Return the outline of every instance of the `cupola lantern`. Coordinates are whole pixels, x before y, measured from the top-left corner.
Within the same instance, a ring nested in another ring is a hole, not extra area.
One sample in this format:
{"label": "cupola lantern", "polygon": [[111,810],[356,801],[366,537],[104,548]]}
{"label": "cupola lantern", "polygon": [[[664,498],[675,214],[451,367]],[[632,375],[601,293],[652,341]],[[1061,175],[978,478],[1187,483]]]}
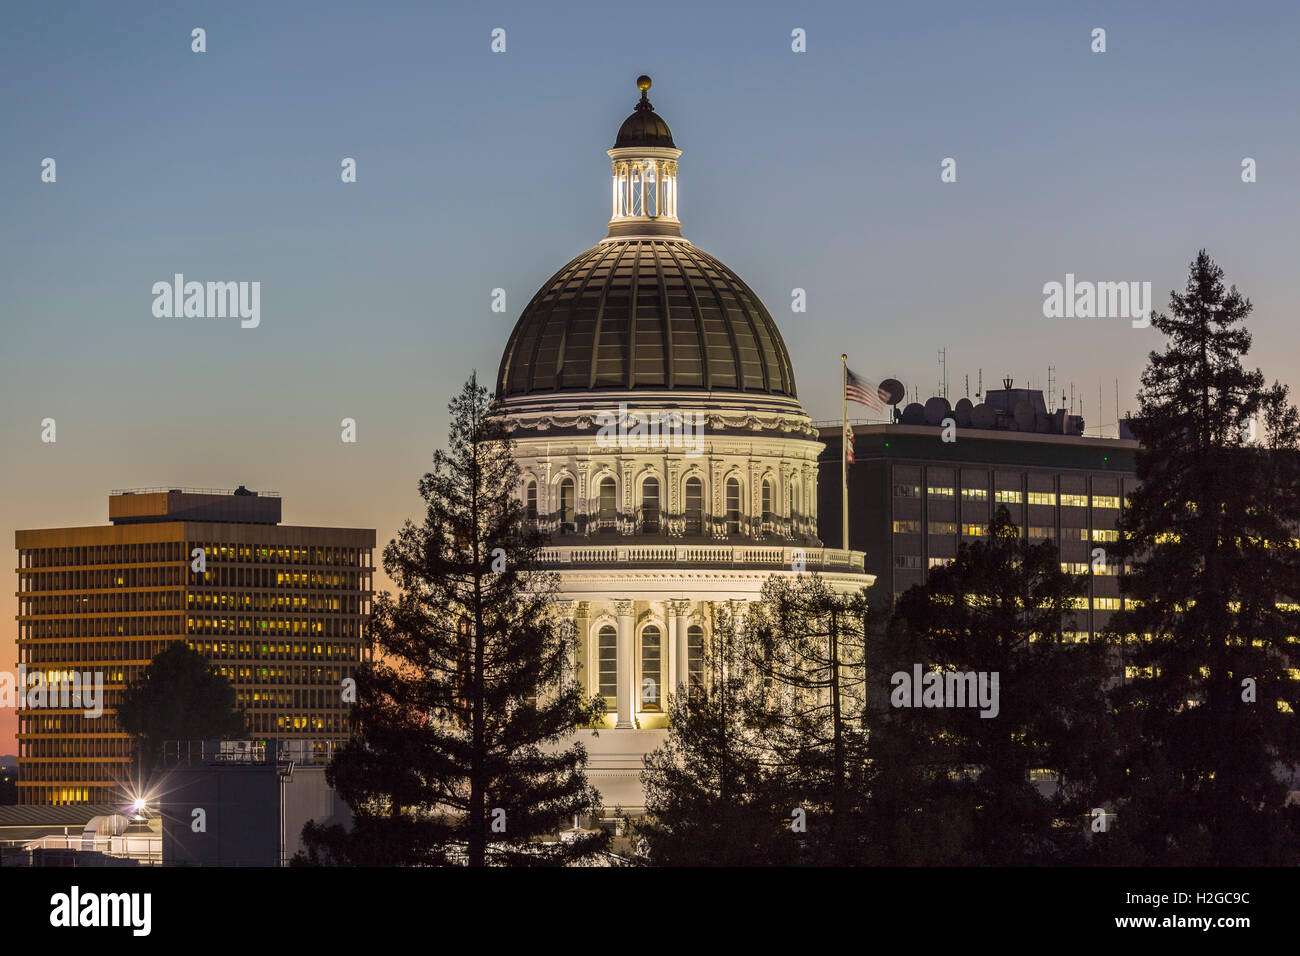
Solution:
{"label": "cupola lantern", "polygon": [[636,81],[642,95],[633,112],[621,126],[613,148],[606,151],[611,160],[612,184],[612,210],[609,225],[609,238],[619,238],[641,235],[652,236],[681,236],[678,211],[677,161],[682,152],[675,147],[669,126],[654,110],[648,98],[652,78],[642,74]]}

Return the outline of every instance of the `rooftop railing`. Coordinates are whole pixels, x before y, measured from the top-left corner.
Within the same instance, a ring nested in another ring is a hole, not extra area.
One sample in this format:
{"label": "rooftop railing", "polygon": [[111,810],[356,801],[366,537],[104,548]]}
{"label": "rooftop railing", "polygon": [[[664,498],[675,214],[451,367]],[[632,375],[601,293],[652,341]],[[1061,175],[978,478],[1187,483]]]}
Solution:
{"label": "rooftop railing", "polygon": [[262,765],[292,762],[299,766],[326,765],[332,760],[335,741],[327,739],[284,739],[263,741],[243,740],[205,740],[167,741],[163,743],[163,764],[168,766],[231,765]]}
{"label": "rooftop railing", "polygon": [[233,488],[208,488],[190,487],[161,486],[118,489],[110,490],[110,495],[126,495],[168,493],[234,496],[238,492],[241,496],[278,498],[282,495],[277,491],[252,491],[247,489]]}

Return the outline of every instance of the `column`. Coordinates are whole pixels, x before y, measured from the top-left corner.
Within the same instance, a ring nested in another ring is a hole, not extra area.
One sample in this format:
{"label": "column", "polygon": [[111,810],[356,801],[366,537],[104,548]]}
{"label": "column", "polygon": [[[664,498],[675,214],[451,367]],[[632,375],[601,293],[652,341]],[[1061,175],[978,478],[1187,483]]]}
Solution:
{"label": "column", "polygon": [[674,613],[674,601],[670,599],[664,602],[666,630],[666,667],[663,680],[664,685],[661,695],[662,703],[666,712],[668,701],[668,695],[676,692],[678,667],[677,646],[677,623]]}
{"label": "column", "polygon": [[575,625],[576,631],[572,666],[574,679],[586,694],[594,693],[596,689],[590,685],[588,675],[589,667],[582,662],[591,660],[590,603],[586,601],[576,601]]}
{"label": "column", "polygon": [[635,661],[633,659],[633,641],[634,605],[631,600],[620,599],[615,602],[617,613],[617,671],[616,702],[617,712],[616,729],[630,729],[634,727],[633,718]]}
{"label": "column", "polygon": [[571,684],[575,675],[575,666],[574,656],[577,652],[576,625],[576,601],[556,601],[556,608],[564,620],[573,622],[575,627],[575,636],[574,645],[570,653],[565,654],[561,666],[561,671],[559,679],[559,688],[562,693]]}
{"label": "column", "polygon": [[674,687],[683,684],[689,687],[689,647],[688,634],[689,628],[687,614],[690,602],[686,600],[675,600],[669,602],[671,616],[670,621],[675,631],[676,663],[676,669],[674,673]]}

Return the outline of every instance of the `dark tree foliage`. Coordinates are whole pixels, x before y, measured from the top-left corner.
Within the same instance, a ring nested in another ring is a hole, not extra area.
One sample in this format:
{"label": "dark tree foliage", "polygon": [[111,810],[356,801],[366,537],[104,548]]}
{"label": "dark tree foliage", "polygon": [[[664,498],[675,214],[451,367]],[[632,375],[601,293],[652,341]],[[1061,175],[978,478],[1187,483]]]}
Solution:
{"label": "dark tree foliage", "polygon": [[309,826],[304,831],[308,863],[436,865],[466,861],[471,865],[557,865],[588,858],[608,845],[603,831],[568,840],[541,840],[569,826],[574,817],[600,813],[599,796],[585,779],[586,749],[564,738],[604,713],[597,700],[586,698],[567,672],[574,650],[573,626],[562,621],[554,606],[555,576],[536,570],[543,539],[528,520],[517,492],[520,475],[502,419],[491,415],[487,394],[472,378],[450,405],[452,417],[448,452],[435,452],[433,469],[419,484],[427,506],[423,524],[408,522],[384,552],[384,566],[400,593],[377,598],[372,629],[380,656],[358,669],[354,739],[336,755],[328,779],[353,809],[355,830]]}
{"label": "dark tree foliage", "polygon": [[244,715],[237,707],[235,690],[227,678],[213,670],[208,659],[178,640],[160,651],[145,668],[140,677],[125,688],[116,710],[122,728],[137,738],[141,759],[141,772],[146,771],[160,758],[164,741],[188,741],[240,738],[247,734]]}
{"label": "dark tree foliage", "polygon": [[[870,786],[866,744],[866,692],[867,602],[862,594],[844,595],[835,591],[818,575],[800,575],[793,579],[772,577],[763,588],[761,600],[753,605],[745,632],[745,657],[762,692],[748,718],[768,746],[768,777],[779,790],[787,826],[800,848],[799,862],[811,864],[850,864],[862,861],[868,839],[866,807]],[[807,832],[795,834],[791,815],[799,810]]]}
{"label": "dark tree foliage", "polygon": [[[1169,315],[1153,314],[1152,326],[1169,338],[1165,351],[1151,352],[1139,395],[1137,474],[1140,484],[1121,517],[1118,553],[1130,565],[1121,583],[1129,604],[1111,625],[1133,676],[1113,694],[1123,752],[1117,839],[1125,861],[1196,865],[1295,864],[1300,858],[1294,821],[1287,823],[1285,775],[1300,762],[1297,686],[1286,671],[1297,666],[1300,625],[1300,555],[1295,535],[1300,527],[1300,425],[1283,386],[1265,387],[1262,373],[1241,366],[1252,340],[1242,324],[1253,307],[1234,287],[1225,291],[1222,271],[1202,249],[1191,265],[1185,292],[1171,294]],[[1252,419],[1264,426],[1252,441]]]}
{"label": "dark tree foliage", "polygon": [[[1113,744],[1107,736],[1105,645],[1074,642],[1063,637],[1063,621],[1071,621],[1075,599],[1085,591],[1084,578],[1063,573],[1057,547],[1051,541],[1033,545],[1021,537],[1004,506],[998,508],[982,541],[962,544],[953,563],[931,570],[927,583],[902,594],[881,653],[892,669],[887,689],[891,706],[874,718],[870,744],[876,783],[871,807],[874,862],[914,865],[950,864],[1005,865],[1065,862],[1083,857],[1087,851],[1091,808]],[[911,706],[917,666],[944,676],[939,706]],[[984,701],[969,680],[959,686],[966,705],[959,706],[957,673],[987,674]],[[1058,785],[1031,778],[1031,770],[1055,773]],[[999,679],[994,704],[991,677]]]}
{"label": "dark tree foliage", "polygon": [[789,808],[779,805],[765,757],[766,745],[750,720],[755,706],[756,685],[746,677],[741,645],[743,624],[730,608],[718,607],[703,651],[702,681],[694,687],[679,686],[670,698],[668,741],[646,757],[642,780],[646,795],[646,814],[634,828],[643,845],[644,860],[652,865],[735,866],[794,862],[799,847],[790,832]]}

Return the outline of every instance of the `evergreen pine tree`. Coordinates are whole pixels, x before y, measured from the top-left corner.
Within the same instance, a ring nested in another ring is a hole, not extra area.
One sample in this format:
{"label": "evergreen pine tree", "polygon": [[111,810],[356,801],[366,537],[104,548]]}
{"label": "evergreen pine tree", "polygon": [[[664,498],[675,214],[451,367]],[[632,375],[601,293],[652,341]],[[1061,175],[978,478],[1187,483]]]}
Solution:
{"label": "evergreen pine tree", "polygon": [[[871,748],[876,780],[872,805],[876,857],[902,864],[1017,864],[1063,862],[1085,854],[1088,817],[1111,745],[1107,736],[1105,645],[1067,641],[1063,631],[1084,588],[1083,579],[1063,572],[1055,543],[1029,544],[1000,505],[983,540],[962,544],[953,563],[930,570],[927,582],[903,593],[882,655],[892,668],[889,710],[872,724]],[[945,676],[972,672],[987,679],[987,697],[978,700],[969,680],[961,687],[966,701],[948,699],[959,689],[955,677],[950,692]],[[938,689],[929,706],[914,706],[931,681]],[[1050,771],[1055,777],[1055,786],[1031,779],[1031,771]],[[923,676],[920,690],[913,689],[918,663]]]}
{"label": "evergreen pine tree", "polygon": [[866,644],[867,601],[862,594],[845,595],[835,592],[817,575],[799,575],[793,580],[773,576],[763,588],[762,599],[751,606],[751,620],[746,632],[746,656],[763,693],[750,719],[769,744],[770,779],[781,784],[786,820],[798,811],[807,833],[796,841],[802,846],[801,862],[816,864],[850,864],[862,861],[867,848],[866,805],[870,787],[864,720],[866,711]]}
{"label": "evergreen pine tree", "polygon": [[[1295,536],[1300,524],[1300,481],[1297,474],[1297,417],[1282,386],[1265,389],[1262,374],[1241,366],[1252,340],[1242,324],[1253,307],[1234,287],[1225,291],[1222,271],[1202,249],[1191,265],[1185,292],[1171,293],[1170,315],[1153,314],[1152,325],[1169,338],[1165,351],[1151,353],[1139,396],[1137,475],[1140,483],[1122,515],[1118,554],[1130,564],[1122,583],[1128,606],[1111,623],[1115,639],[1122,642],[1132,678],[1115,691],[1124,773],[1118,835],[1132,860],[1156,863],[1239,865],[1298,862],[1297,833],[1286,823],[1284,775],[1300,762],[1297,686],[1286,671],[1296,666],[1300,628],[1300,557]],[[1251,440],[1251,420],[1263,417],[1263,440]]]}
{"label": "evergreen pine tree", "polygon": [[216,671],[209,660],[182,641],[175,641],[156,654],[138,678],[124,689],[115,712],[122,729],[136,738],[136,786],[142,786],[149,772],[161,757],[164,743],[237,738],[247,734],[245,717],[237,705],[236,691],[228,679]]}
{"label": "evergreen pine tree", "polygon": [[543,538],[528,521],[517,491],[520,475],[502,419],[492,416],[486,392],[472,377],[452,404],[449,450],[435,452],[433,469],[419,484],[427,509],[421,526],[408,521],[384,552],[384,566],[400,593],[377,598],[372,627],[380,657],[358,669],[354,737],[333,760],[328,779],[353,809],[354,831],[310,826],[303,834],[315,862],[439,864],[467,859],[469,864],[560,864],[586,859],[608,845],[603,831],[555,842],[539,839],[565,828],[575,816],[599,814],[599,797],[585,778],[586,749],[564,738],[603,713],[597,700],[586,698],[567,671],[574,649],[573,627],[561,621],[553,605],[555,577],[536,569]]}
{"label": "evergreen pine tree", "polygon": [[654,865],[752,865],[791,862],[796,845],[789,837],[789,812],[773,802],[772,783],[765,760],[766,745],[749,719],[754,709],[755,684],[745,679],[740,619],[729,607],[718,607],[702,653],[702,678],[696,687],[679,686],[670,699],[667,743],[646,757],[642,780],[646,795],[646,815],[635,825],[637,836],[644,841],[646,861]]}

